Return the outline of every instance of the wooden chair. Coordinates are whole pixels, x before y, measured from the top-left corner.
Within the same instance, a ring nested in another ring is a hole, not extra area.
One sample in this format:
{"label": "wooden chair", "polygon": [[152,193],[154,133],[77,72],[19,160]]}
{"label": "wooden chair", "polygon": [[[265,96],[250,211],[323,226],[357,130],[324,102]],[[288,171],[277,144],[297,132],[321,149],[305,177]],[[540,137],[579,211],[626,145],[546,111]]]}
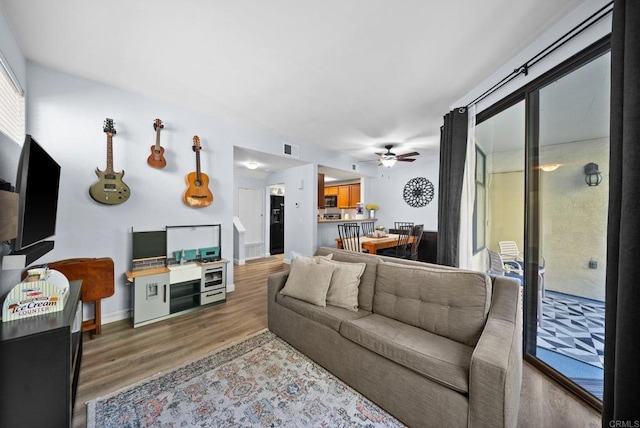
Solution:
{"label": "wooden chair", "polygon": [[375,225],[373,221],[365,221],[360,224],[362,236],[367,236],[365,235],[373,234],[375,231]]}
{"label": "wooden chair", "polygon": [[356,223],[346,223],[344,224],[339,224],[338,229],[339,237],[342,243],[342,248],[349,251],[360,252],[362,251],[359,238],[360,234],[360,226]]}
{"label": "wooden chair", "polygon": [[398,240],[395,247],[378,251],[379,254],[398,258],[407,258],[408,252],[409,254],[408,245],[409,239],[412,233],[413,225],[404,225],[397,228]]}
{"label": "wooden chair", "polygon": [[413,226],[411,235],[413,236],[413,241],[409,245],[409,251],[405,258],[412,260],[417,260],[418,256],[418,249],[423,232],[424,228],[424,225],[417,225]]}

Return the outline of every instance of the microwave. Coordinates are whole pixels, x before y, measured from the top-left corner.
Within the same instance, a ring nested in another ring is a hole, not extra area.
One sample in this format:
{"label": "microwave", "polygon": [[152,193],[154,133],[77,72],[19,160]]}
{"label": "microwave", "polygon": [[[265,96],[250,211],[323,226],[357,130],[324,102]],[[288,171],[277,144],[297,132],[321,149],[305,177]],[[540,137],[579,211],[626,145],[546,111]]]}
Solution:
{"label": "microwave", "polygon": [[337,195],[334,195],[330,196],[325,196],[325,207],[328,208],[337,207]]}

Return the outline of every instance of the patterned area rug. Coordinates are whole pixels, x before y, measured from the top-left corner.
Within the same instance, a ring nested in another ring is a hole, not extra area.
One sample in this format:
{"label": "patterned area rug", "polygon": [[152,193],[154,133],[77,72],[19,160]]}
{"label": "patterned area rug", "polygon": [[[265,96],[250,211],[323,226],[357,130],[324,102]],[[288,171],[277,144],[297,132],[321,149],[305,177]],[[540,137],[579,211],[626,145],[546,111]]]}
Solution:
{"label": "patterned area rug", "polygon": [[160,427],[213,426],[256,427],[310,426],[319,427],[331,426],[352,427],[403,427],[401,423],[286,343],[267,331],[168,373],[158,375],[118,392],[88,402],[87,427]]}
{"label": "patterned area rug", "polygon": [[604,321],[605,311],[604,304],[600,305],[596,303],[589,304],[560,295],[555,295],[548,291],[543,299],[543,328],[538,327],[538,346],[554,351],[599,368],[603,368],[604,360]]}

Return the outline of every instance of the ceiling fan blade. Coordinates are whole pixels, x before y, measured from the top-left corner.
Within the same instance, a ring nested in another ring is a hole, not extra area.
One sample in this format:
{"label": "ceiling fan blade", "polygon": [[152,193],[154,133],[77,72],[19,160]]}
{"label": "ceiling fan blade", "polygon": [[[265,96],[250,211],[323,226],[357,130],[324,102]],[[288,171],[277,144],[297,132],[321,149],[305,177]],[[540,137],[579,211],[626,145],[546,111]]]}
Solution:
{"label": "ceiling fan blade", "polygon": [[412,162],[416,160],[417,159],[411,158],[400,158],[396,159],[397,161],[402,162]]}
{"label": "ceiling fan blade", "polygon": [[401,158],[405,157],[416,156],[421,155],[417,152],[411,152],[409,153],[408,153],[397,155],[397,158]]}
{"label": "ceiling fan blade", "polygon": [[376,152],[375,154],[379,156],[382,156],[386,154],[387,153],[382,153]]}

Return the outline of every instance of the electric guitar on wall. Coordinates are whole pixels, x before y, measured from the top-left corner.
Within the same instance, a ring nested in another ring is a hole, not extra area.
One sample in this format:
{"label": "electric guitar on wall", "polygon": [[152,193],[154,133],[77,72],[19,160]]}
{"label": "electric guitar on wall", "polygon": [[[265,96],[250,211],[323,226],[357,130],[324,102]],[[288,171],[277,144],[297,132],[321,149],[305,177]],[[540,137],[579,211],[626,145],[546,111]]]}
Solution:
{"label": "electric guitar on wall", "polygon": [[199,208],[208,206],[212,203],[214,198],[212,192],[208,189],[209,180],[208,176],[200,170],[200,141],[197,135],[193,137],[193,144],[192,148],[196,155],[196,172],[190,172],[186,177],[186,179],[188,186],[183,196],[184,203],[192,207]]}
{"label": "electric guitar on wall", "polygon": [[107,118],[104,123],[103,131],[107,134],[107,165],[105,171],[101,171],[97,167],[95,172],[99,179],[96,183],[91,186],[89,190],[90,195],[95,201],[103,204],[112,205],[120,204],[128,200],[130,196],[130,189],[122,180],[125,171],[117,172],[113,171],[113,157],[112,138],[116,131],[114,127],[113,119]]}
{"label": "electric guitar on wall", "polygon": [[153,126],[156,133],[156,142],[154,146],[151,146],[151,154],[147,160],[148,165],[154,168],[164,168],[166,165],[166,160],[163,155],[165,150],[160,144],[160,130],[165,127],[161,119],[155,119]]}

